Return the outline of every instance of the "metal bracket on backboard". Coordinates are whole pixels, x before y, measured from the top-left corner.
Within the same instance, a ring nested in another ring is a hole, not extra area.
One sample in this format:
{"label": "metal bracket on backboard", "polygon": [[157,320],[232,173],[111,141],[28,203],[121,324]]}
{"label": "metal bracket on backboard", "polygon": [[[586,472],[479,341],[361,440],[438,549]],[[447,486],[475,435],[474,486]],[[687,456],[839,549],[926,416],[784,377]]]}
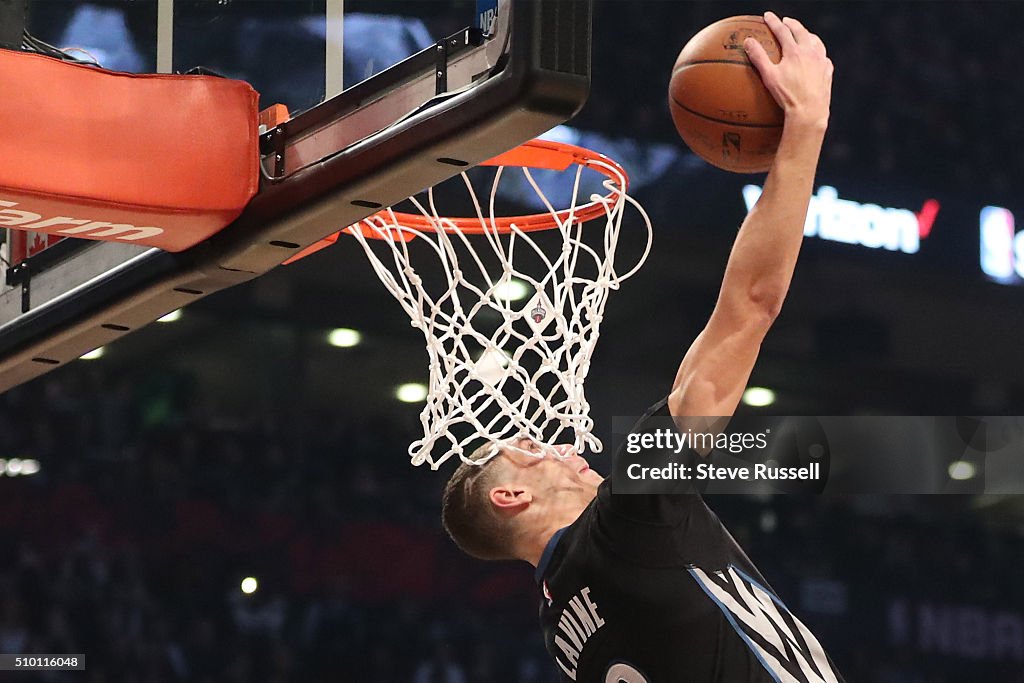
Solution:
{"label": "metal bracket on backboard", "polygon": [[437,43],[435,47],[435,95],[440,95],[447,92],[448,51],[446,39]]}
{"label": "metal bracket on backboard", "polygon": [[6,285],[15,288],[20,286],[21,290],[21,313],[25,313],[29,311],[31,306],[31,263],[24,261],[13,266],[7,271],[6,280]]}
{"label": "metal bracket on backboard", "polygon": [[269,180],[277,180],[284,176],[284,165],[285,137],[283,131],[280,127],[276,127],[261,135],[260,140],[261,168],[266,176],[266,165],[269,160],[272,170]]}
{"label": "metal bracket on backboard", "polygon": [[31,308],[31,285],[33,276],[43,272],[80,252],[86,243],[84,240],[64,239],[31,256],[27,256],[10,267],[7,271],[4,284],[12,288],[21,287],[21,312],[26,314]]}
{"label": "metal bracket on backboard", "polygon": [[71,257],[82,249],[87,242],[83,240],[62,240],[33,255],[24,257],[21,261],[15,264],[6,272],[6,285],[15,286],[28,282],[34,274],[42,272]]}
{"label": "metal bracket on backboard", "polygon": [[[442,95],[449,92],[448,73],[450,60],[468,48],[477,47],[483,44],[487,37],[481,29],[473,27],[465,29],[438,42],[435,46],[435,66],[436,72],[435,95]],[[486,65],[489,69],[492,65]]]}

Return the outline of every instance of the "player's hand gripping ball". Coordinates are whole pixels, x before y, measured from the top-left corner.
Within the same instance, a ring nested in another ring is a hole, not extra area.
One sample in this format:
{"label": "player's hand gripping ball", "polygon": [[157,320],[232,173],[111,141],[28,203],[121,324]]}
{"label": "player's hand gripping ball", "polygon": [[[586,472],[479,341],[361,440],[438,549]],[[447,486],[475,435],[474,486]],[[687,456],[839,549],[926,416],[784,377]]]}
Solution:
{"label": "player's hand gripping ball", "polygon": [[781,138],[784,112],[766,86],[744,47],[745,38],[751,37],[761,45],[772,63],[778,64],[782,56],[780,44],[763,18],[758,16],[736,16],[719,21],[701,30],[683,47],[674,66],[669,88],[669,106],[678,132],[692,151],[711,164],[728,171],[743,173],[765,172],[769,169]]}

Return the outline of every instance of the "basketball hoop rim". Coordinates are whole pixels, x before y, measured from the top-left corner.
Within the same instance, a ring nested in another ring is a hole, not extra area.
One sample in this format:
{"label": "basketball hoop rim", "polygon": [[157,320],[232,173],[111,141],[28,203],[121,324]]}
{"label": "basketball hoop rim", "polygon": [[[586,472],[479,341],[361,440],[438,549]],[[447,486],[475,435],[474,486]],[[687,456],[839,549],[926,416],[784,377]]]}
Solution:
{"label": "basketball hoop rim", "polygon": [[478,217],[444,217],[440,223],[433,217],[384,209],[343,231],[359,230],[365,237],[380,238],[373,226],[381,224],[389,225],[396,224],[401,227],[419,231],[432,231],[441,230],[452,233],[477,234],[493,233],[506,234],[517,230],[525,232],[548,230],[567,224],[585,223],[608,214],[608,205],[616,201],[615,197],[628,191],[629,177],[624,168],[616,161],[605,155],[580,146],[549,140],[534,139],[480,164],[491,167],[518,167],[534,169],[563,171],[574,165],[589,168],[605,176],[613,184],[608,195],[598,200],[560,211],[501,217],[497,216],[483,221]]}

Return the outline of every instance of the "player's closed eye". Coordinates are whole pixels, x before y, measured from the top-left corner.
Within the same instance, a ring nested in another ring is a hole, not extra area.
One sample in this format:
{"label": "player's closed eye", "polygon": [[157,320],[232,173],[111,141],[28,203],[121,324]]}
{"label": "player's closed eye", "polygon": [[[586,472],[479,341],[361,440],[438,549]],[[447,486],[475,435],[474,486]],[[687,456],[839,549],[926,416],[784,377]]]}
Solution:
{"label": "player's closed eye", "polygon": [[540,446],[532,439],[528,437],[523,437],[517,443],[517,447],[525,451],[533,453],[538,453],[540,450]]}

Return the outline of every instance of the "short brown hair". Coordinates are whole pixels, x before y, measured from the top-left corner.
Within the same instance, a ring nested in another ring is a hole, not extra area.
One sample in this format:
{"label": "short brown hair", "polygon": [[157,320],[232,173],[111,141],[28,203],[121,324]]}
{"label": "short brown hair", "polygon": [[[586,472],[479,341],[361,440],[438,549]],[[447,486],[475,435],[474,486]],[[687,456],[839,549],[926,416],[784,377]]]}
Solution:
{"label": "short brown hair", "polygon": [[500,467],[494,463],[502,458],[497,455],[479,465],[491,453],[492,443],[486,443],[474,451],[468,462],[462,461],[447,483],[442,498],[442,524],[449,535],[459,548],[468,554],[479,559],[490,560],[515,559],[512,549],[512,521],[500,516],[490,501],[489,492],[495,483]]}

